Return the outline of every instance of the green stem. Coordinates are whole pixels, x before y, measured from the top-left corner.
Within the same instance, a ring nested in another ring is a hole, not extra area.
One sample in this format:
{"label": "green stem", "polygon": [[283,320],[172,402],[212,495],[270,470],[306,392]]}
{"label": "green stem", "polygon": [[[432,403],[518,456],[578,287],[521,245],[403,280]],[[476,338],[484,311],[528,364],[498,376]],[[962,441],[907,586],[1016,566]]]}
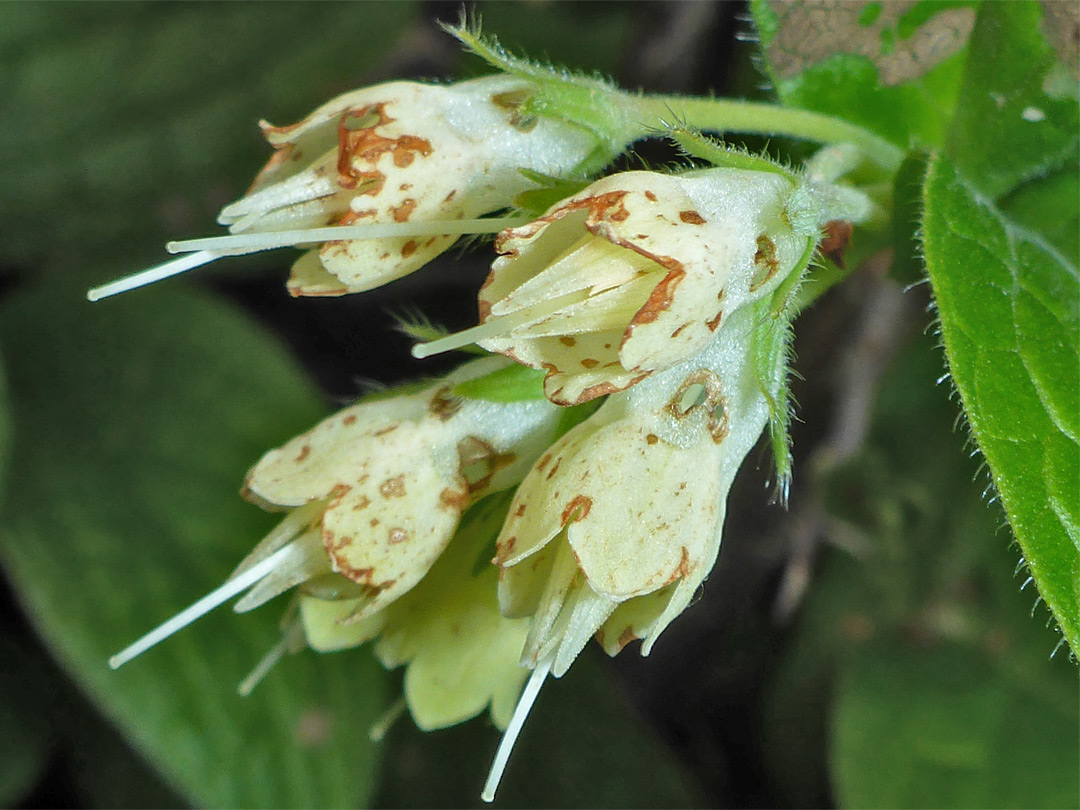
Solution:
{"label": "green stem", "polygon": [[869,159],[889,172],[895,173],[905,155],[900,148],[870,131],[842,119],[811,111],[781,106],[777,104],[718,98],[703,98],[672,95],[646,95],[633,98],[638,120],[644,128],[664,128],[673,118],[702,130],[743,132],[774,136],[784,136],[829,143],[851,143],[861,148]]}

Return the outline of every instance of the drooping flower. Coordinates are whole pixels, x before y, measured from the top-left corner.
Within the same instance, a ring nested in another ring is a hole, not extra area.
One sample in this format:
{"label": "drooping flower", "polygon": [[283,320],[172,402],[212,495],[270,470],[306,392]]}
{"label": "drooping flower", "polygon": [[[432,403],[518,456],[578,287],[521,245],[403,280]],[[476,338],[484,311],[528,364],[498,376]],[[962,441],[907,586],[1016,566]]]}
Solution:
{"label": "drooping flower", "polygon": [[509,505],[507,496],[499,494],[483,500],[470,509],[448,547],[417,586],[395,602],[360,623],[350,619],[360,605],[359,598],[331,599],[325,590],[302,593],[299,599],[299,620],[307,645],[321,652],[343,649],[374,640],[374,652],[386,668],[405,667],[404,700],[416,725],[425,731],[454,725],[489,709],[494,723],[505,730],[528,672],[518,661],[528,629],[527,620],[506,618],[500,614],[497,596],[497,569],[489,564],[490,549]]}
{"label": "drooping flower", "polygon": [[806,191],[782,173],[717,167],[675,175],[638,171],[612,175],[561,201],[532,223],[504,231],[495,242],[499,254],[479,295],[480,326],[420,349],[420,355],[470,341],[546,372],[545,393],[556,404],[575,404],[624,389],[705,349],[722,323],[737,310],[767,296],[793,274],[805,267],[824,223],[805,216]]}
{"label": "drooping flower", "polygon": [[787,369],[784,353],[762,352],[761,329],[769,330],[766,300],[759,305],[735,310],[704,351],[608,399],[594,415],[564,435],[536,463],[518,489],[498,541],[495,562],[500,567],[499,600],[504,615],[532,619],[521,662],[535,670],[495,761],[485,796],[492,796],[524,715],[546,674],[562,676],[593,635],[612,656],[632,640],[643,639],[642,654],[648,654],[660,634],[688,605],[714,565],[719,551],[727,496],[737,470],[772,416]]}
{"label": "drooping flower", "polygon": [[328,102],[300,121],[284,127],[261,123],[265,137],[276,150],[245,196],[221,210],[219,220],[232,235],[169,244],[170,250],[188,255],[89,292],[92,301],[199,266],[217,258],[290,245],[309,247],[293,266],[287,289],[295,296],[336,295],[367,290],[411,273],[449,247],[462,233],[490,233],[505,227],[505,221],[476,221],[478,217],[510,206],[517,195],[536,186],[521,170],[554,176],[567,175],[599,152],[610,158],[623,144],[611,145],[585,128],[556,115],[522,114],[523,106],[539,88],[535,83],[513,75],[496,75],[444,86],[398,81],[352,91]]}
{"label": "drooping flower", "polygon": [[508,402],[493,402],[459,396],[454,389],[509,366],[507,360],[489,357],[471,362],[420,392],[361,402],[334,415],[306,433],[265,455],[246,477],[244,496],[266,507],[291,511],[239,566],[225,584],[112,659],[117,667],[231,597],[247,592],[234,608],[247,611],[298,585],[307,584],[309,592],[335,599],[357,599],[349,622],[361,623],[408,592],[421,580],[448,545],[466,508],[483,495],[515,485],[554,436],[562,414],[543,399]]}

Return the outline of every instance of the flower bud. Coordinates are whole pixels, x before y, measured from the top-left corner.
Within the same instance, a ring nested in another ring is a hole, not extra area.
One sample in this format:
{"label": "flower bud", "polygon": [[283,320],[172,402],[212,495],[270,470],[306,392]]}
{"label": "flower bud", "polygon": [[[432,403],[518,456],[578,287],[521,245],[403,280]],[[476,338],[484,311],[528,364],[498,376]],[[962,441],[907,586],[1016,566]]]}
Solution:
{"label": "flower bud", "polygon": [[818,234],[816,222],[792,227],[787,204],[799,189],[782,174],[722,168],[672,175],[638,171],[609,176],[555,205],[540,220],[502,232],[495,245],[500,253],[479,295],[480,325],[473,334],[479,345],[546,371],[545,394],[557,404],[575,404],[624,389],[703,350],[734,311],[770,294],[803,262]]}

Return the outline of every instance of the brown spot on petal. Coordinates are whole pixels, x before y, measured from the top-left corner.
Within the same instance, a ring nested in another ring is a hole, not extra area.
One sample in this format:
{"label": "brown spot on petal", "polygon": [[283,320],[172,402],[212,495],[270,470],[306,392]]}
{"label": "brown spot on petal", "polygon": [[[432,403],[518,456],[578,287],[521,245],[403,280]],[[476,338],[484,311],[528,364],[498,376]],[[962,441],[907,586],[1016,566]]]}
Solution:
{"label": "brown spot on petal", "polygon": [[497,471],[513,463],[517,459],[514,453],[500,453],[490,444],[474,436],[467,436],[458,443],[457,448],[459,459],[459,472],[465,480],[470,494],[486,489]]}
{"label": "brown spot on petal", "polygon": [[415,240],[410,240],[401,248],[401,255],[403,258],[407,258],[416,252],[417,244]]}
{"label": "brown spot on petal", "polygon": [[770,280],[779,270],[776,244],[766,234],[761,234],[756,239],[757,249],[753,259],[755,270],[750,287],[750,291],[754,292]]}
{"label": "brown spot on petal", "polygon": [[332,488],[328,494],[329,500],[327,507],[328,509],[337,505],[351,489],[350,485],[339,483]]}
{"label": "brown spot on petal", "polygon": [[658,443],[659,439],[657,435],[652,433],[646,434],[646,442],[650,445],[654,445]]}
{"label": "brown spot on petal", "polygon": [[371,501],[366,495],[362,495],[358,501],[354,504],[353,509],[355,511],[360,511],[366,508],[370,505]]}
{"label": "brown spot on petal", "polygon": [[416,200],[411,198],[406,198],[400,205],[390,208],[390,212],[394,221],[400,223],[407,222],[410,218],[417,205]]}
{"label": "brown spot on petal", "polygon": [[[716,374],[706,369],[699,369],[686,377],[667,405],[667,410],[675,419],[680,420],[684,419],[699,407],[705,408],[711,414],[721,401],[721,390],[720,381]],[[683,401],[689,393],[698,386],[702,387],[700,401],[687,404]]]}
{"label": "brown spot on petal", "polygon": [[690,326],[690,323],[684,323],[671,333],[671,338],[675,338],[685,329]]}
{"label": "brown spot on petal", "polygon": [[412,188],[412,184],[408,183],[403,183],[399,186],[399,190],[403,191],[407,191],[411,189]]}
{"label": "brown spot on petal", "polygon": [[548,398],[557,404],[576,405],[589,401],[595,398],[617,392],[631,387],[647,377],[652,371],[648,371],[633,378],[626,384],[622,386],[617,386],[608,380],[585,388],[574,401],[557,398],[554,393]]}
{"label": "brown spot on petal", "polygon": [[549,480],[555,475],[561,464],[562,457],[560,456],[547,474],[546,479]]}
{"label": "brown spot on petal", "polygon": [[523,516],[526,511],[527,507],[527,502],[522,502],[517,508],[514,512],[515,516],[519,517]]}
{"label": "brown spot on petal", "polygon": [[833,220],[826,223],[823,229],[824,235],[818,247],[820,253],[830,259],[841,269],[845,269],[844,252],[853,234],[853,226],[851,222],[844,220]]}
{"label": "brown spot on petal", "polygon": [[679,212],[679,218],[683,223],[697,225],[705,224],[706,220],[696,211],[692,210],[684,210]]}
{"label": "brown spot on petal", "polygon": [[687,547],[682,546],[680,560],[674,571],[665,584],[670,584],[680,579],[686,578],[691,572],[689,553]]}
{"label": "brown spot on petal", "polygon": [[715,332],[718,328],[722,320],[723,314],[723,308],[721,308],[712,319],[706,321],[706,325],[710,332]]}
{"label": "brown spot on petal", "polygon": [[727,435],[729,431],[729,419],[726,399],[720,395],[716,404],[713,409],[707,426],[712,439],[716,444],[720,444]]}
{"label": "brown spot on petal", "polygon": [[449,488],[444,488],[440,494],[439,498],[440,504],[454,511],[464,511],[468,503],[468,493]]}
{"label": "brown spot on petal", "polygon": [[344,417],[342,421],[343,425],[348,426],[353,424],[357,421],[357,417],[351,414]]}
{"label": "brown spot on petal", "polygon": [[591,499],[583,495],[578,495],[569,502],[563,512],[561,517],[562,521],[561,525],[565,526],[572,520],[581,520],[585,518],[591,509],[592,503]]}
{"label": "brown spot on petal", "polygon": [[400,527],[396,527],[389,530],[388,539],[389,544],[396,544],[407,541],[410,536],[408,531]]}
{"label": "brown spot on petal", "polygon": [[633,317],[624,334],[624,342],[629,336],[635,326],[655,321],[661,313],[668,309],[672,302],[675,290],[686,274],[682,264],[669,257],[658,257],[665,259],[669,264],[673,264],[666,276],[655,287],[644,305]]}
{"label": "brown spot on petal", "polygon": [[310,445],[304,444],[299,453],[294,460],[297,463],[303,462],[311,453],[311,449]]}
{"label": "brown spot on petal", "polygon": [[497,552],[496,557],[491,561],[498,566],[501,560],[505,560],[512,553],[517,541],[516,534],[499,543],[497,547]]}
{"label": "brown spot on petal", "polygon": [[401,426],[397,424],[393,424],[376,431],[373,435],[377,437],[386,435],[398,429]]}
{"label": "brown spot on petal", "polygon": [[444,199],[443,203],[449,203],[455,197],[456,193],[456,189],[450,191]]}
{"label": "brown spot on petal", "polygon": [[374,528],[380,524],[380,522],[378,518],[372,518],[369,523],[370,527]]}
{"label": "brown spot on petal", "polygon": [[404,475],[400,475],[384,481],[379,488],[380,493],[386,498],[397,497],[402,497],[406,495],[404,479]]}
{"label": "brown spot on petal", "polygon": [[559,336],[559,342],[563,345],[569,347],[574,347],[576,344],[576,339],[570,336]]}
{"label": "brown spot on petal", "polygon": [[447,421],[462,407],[462,400],[452,395],[450,386],[442,386],[433,394],[428,406],[429,412],[441,421]]}
{"label": "brown spot on petal", "polygon": [[580,362],[582,366],[588,369],[592,369],[600,364],[598,360],[591,358],[583,358]]}
{"label": "brown spot on petal", "polygon": [[639,637],[634,633],[630,627],[626,627],[617,639],[618,650],[620,651],[633,641],[637,640]]}
{"label": "brown spot on petal", "polygon": [[506,247],[506,242],[512,239],[530,239],[550,224],[573,212],[583,210],[587,210],[586,227],[595,234],[598,230],[597,226],[607,220],[618,222],[625,220],[629,215],[623,200],[628,192],[624,189],[566,201],[548,214],[520,227],[507,229],[499,233],[495,240],[495,248],[498,253],[508,256],[516,255],[517,251]]}
{"label": "brown spot on petal", "polygon": [[386,113],[384,102],[345,112],[338,123],[338,182],[344,188],[355,188],[364,173],[356,170],[353,164],[357,161],[375,166],[384,154],[391,154],[394,167],[403,168],[410,166],[417,155],[425,157],[433,153],[430,141],[407,133],[396,138],[388,138],[378,133],[378,128],[393,121]]}
{"label": "brown spot on petal", "polygon": [[650,201],[655,202],[657,199],[657,195],[649,189],[644,192],[644,196]]}

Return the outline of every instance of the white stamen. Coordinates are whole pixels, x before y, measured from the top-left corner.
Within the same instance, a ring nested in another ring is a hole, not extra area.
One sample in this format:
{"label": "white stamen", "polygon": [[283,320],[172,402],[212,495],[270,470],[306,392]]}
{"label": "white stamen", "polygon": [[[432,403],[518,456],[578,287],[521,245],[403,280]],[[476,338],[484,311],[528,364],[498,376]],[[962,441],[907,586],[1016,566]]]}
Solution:
{"label": "white stamen", "polygon": [[582,290],[525,308],[501,317],[489,318],[486,322],[462,331],[441,337],[431,341],[414,345],[411,351],[414,358],[421,359],[502,335],[507,335],[522,326],[540,321],[555,314],[561,310],[585,300],[590,296],[588,290]]}
{"label": "white stamen", "polygon": [[123,277],[107,284],[88,290],[86,296],[89,301],[93,302],[174,276],[213,261],[225,254],[221,252],[206,250],[168,261],[131,275]]}
{"label": "white stamen", "polygon": [[524,689],[498,748],[481,796],[482,800],[489,803],[493,801],[512,749],[542,685],[551,668],[552,662],[550,657],[537,664]]}
{"label": "white stamen", "polygon": [[407,705],[404,698],[397,698],[388,708],[369,728],[369,738],[372,742],[377,743],[382,742],[389,730],[402,715],[405,710]]}
{"label": "white stamen", "polygon": [[294,622],[285,632],[281,638],[256,665],[249,675],[238,685],[237,691],[240,696],[247,697],[269,672],[303,637],[302,625],[298,622]]}
{"label": "white stamen", "polygon": [[291,543],[237,577],[228,581],[187,608],[174,616],[108,660],[109,666],[114,670],[162,641],[216,607],[237,595],[273,571],[294,549]]}
{"label": "white stamen", "polygon": [[484,218],[441,221],[348,225],[316,228],[237,234],[225,236],[169,242],[165,248],[171,253],[207,250],[254,252],[288,246],[332,241],[405,237],[493,233],[526,224],[529,220],[522,218]]}

